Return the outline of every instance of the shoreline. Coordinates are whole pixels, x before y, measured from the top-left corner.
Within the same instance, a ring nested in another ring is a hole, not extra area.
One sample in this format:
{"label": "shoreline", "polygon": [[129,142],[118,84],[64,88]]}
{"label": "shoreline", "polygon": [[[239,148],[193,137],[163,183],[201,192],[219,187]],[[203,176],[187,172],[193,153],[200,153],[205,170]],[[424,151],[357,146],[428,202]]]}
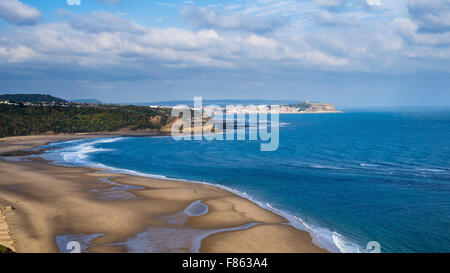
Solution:
{"label": "shoreline", "polygon": [[[161,240],[175,237],[180,233],[186,233],[185,238],[194,239],[203,236],[198,247],[201,252],[327,252],[312,243],[311,235],[306,231],[300,230],[291,225],[286,218],[224,188],[209,184],[167,179],[148,178],[85,167],[68,167],[52,165],[48,161],[38,158],[34,158],[30,161],[13,162],[0,160],[0,169],[6,173],[0,179],[0,207],[12,203],[17,209],[8,213],[6,217],[11,227],[12,237],[16,240],[15,247],[20,252],[57,252],[56,237],[64,235],[85,234],[104,234],[91,242],[89,252],[122,252],[133,247],[126,243],[131,238],[143,234]],[[100,138],[130,136],[120,132],[109,134],[94,134],[14,137],[0,140],[0,153],[34,148],[55,142],[89,138]],[[103,200],[99,199],[99,193],[111,193],[111,185],[100,181],[101,178],[130,188],[122,192],[138,197],[134,199]],[[193,203],[202,201],[209,209],[205,215],[184,217],[181,213]],[[42,235],[32,241],[30,237],[31,230],[27,231],[26,222],[31,222],[42,226],[37,232]],[[74,210],[60,203],[65,195],[69,195],[69,199],[80,207]],[[165,216],[185,223],[175,224],[162,220]],[[34,193],[30,190],[51,190],[52,195]],[[164,252],[171,252],[170,246],[161,246],[157,251]],[[119,223],[110,219],[124,219],[128,219],[126,226]],[[24,182],[23,175],[42,182]],[[189,252],[189,248],[177,246],[179,252]],[[159,134],[145,135],[141,134],[132,136],[154,136]],[[40,207],[45,212],[39,212],[35,207]],[[81,221],[84,227],[77,225]],[[19,216],[26,216],[26,221]],[[118,209],[112,212],[111,207]],[[39,203],[34,200],[44,200]],[[272,235],[269,239],[267,233]],[[47,218],[47,222],[41,218]]]}

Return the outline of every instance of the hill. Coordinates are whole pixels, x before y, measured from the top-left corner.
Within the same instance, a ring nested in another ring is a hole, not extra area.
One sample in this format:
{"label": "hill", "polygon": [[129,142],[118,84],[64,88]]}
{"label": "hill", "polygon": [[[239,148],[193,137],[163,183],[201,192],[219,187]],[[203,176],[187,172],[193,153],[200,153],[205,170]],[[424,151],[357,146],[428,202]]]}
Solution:
{"label": "hill", "polygon": [[297,109],[298,111],[306,113],[333,113],[340,112],[335,109],[334,105],[326,103],[314,103],[306,101],[306,102],[295,104],[288,105],[288,107]]}
{"label": "hill", "polygon": [[94,132],[114,131],[122,129],[139,130],[141,129],[158,131],[163,129],[171,123],[174,119],[170,117],[170,109],[160,109],[147,107],[133,106],[123,106],[111,105],[99,107],[77,106],[55,106],[51,107],[41,106],[0,105],[0,137],[12,136],[60,133],[71,133]]}
{"label": "hill", "polygon": [[312,108],[312,104],[311,104],[307,102],[302,102],[304,103],[300,103],[288,105],[289,106],[295,108],[296,108],[300,111],[304,111],[310,108],[311,106]]}
{"label": "hill", "polygon": [[8,101],[16,103],[30,103],[34,104],[43,103],[53,103],[51,102],[60,103],[66,103],[67,101],[63,99],[49,95],[33,94],[3,94],[5,95],[0,95],[0,101]]}

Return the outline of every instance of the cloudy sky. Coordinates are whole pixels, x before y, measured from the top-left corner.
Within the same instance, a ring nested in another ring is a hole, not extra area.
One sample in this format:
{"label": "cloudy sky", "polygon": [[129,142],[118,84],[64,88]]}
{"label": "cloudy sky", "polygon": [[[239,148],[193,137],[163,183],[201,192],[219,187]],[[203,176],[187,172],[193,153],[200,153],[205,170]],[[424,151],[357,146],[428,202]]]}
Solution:
{"label": "cloudy sky", "polygon": [[45,93],[67,98],[93,98],[108,102],[144,102],[178,99],[191,99],[195,96],[202,96],[207,99],[306,99],[333,103],[339,106],[389,106],[450,105],[450,0],[285,0],[171,1],[119,0],[79,0],[56,0],[48,1],[26,0],[0,0],[0,93]]}

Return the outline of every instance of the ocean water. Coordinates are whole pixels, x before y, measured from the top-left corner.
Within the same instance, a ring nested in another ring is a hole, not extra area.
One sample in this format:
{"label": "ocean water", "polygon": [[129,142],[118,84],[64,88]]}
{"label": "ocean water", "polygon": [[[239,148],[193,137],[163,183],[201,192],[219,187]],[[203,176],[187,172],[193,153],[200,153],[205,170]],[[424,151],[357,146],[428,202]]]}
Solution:
{"label": "ocean water", "polygon": [[349,112],[340,114],[296,115],[280,115],[280,146],[276,152],[261,152],[259,141],[176,141],[170,137],[131,137],[74,141],[51,144],[54,149],[47,152],[47,156],[58,164],[95,166],[134,174],[186,180],[215,184],[234,191],[288,218],[293,225],[312,233],[315,243],[334,252],[364,252],[368,243],[374,240],[380,244],[382,252],[450,252],[450,111],[370,112]]}

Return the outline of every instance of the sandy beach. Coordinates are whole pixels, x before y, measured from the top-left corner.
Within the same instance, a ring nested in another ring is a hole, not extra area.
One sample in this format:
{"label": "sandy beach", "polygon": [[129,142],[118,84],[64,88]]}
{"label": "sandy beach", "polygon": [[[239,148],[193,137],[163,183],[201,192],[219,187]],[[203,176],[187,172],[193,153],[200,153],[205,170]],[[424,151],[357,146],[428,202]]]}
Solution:
{"label": "sandy beach", "polygon": [[[232,252],[327,252],[313,244],[309,233],[299,230],[288,224],[286,219],[244,198],[217,187],[201,184],[170,180],[155,179],[115,173],[89,168],[56,166],[39,157],[34,157],[19,161],[12,161],[4,158],[0,159],[0,208],[12,206],[13,210],[1,210],[8,228],[4,233],[9,235],[2,244],[21,252],[61,252],[67,241],[81,241],[83,251],[97,252]],[[84,138],[91,138],[124,135],[120,132],[112,134],[90,134],[13,137],[0,139],[0,153],[4,153],[33,148],[53,142]]]}

